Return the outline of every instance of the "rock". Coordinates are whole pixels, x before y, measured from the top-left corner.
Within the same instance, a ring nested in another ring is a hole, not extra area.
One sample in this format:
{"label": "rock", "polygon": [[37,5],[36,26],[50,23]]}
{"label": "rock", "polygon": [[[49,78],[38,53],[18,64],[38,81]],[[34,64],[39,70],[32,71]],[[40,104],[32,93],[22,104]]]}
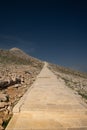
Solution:
{"label": "rock", "polygon": [[17,84],[21,84],[21,79],[16,77],[13,79],[11,79],[11,78],[6,81],[0,81],[0,90],[2,90],[10,86]]}
{"label": "rock", "polygon": [[7,109],[10,113],[12,110],[12,106],[9,105]]}
{"label": "rock", "polygon": [[4,130],[4,129],[0,124],[0,130]]}
{"label": "rock", "polygon": [[0,102],[0,109],[4,108],[8,105],[7,104],[6,102]]}
{"label": "rock", "polygon": [[20,94],[19,93],[18,98],[22,97],[22,94]]}
{"label": "rock", "polygon": [[26,88],[27,87],[26,83],[24,86],[23,84],[23,88]]}
{"label": "rock", "polygon": [[6,102],[10,99],[9,98],[8,94],[0,93],[0,102]]}
{"label": "rock", "polygon": [[21,87],[21,84],[15,84],[14,87],[16,88]]}
{"label": "rock", "polygon": [[7,88],[7,87],[9,83],[8,81],[0,81],[0,88],[1,90]]}
{"label": "rock", "polygon": [[20,78],[16,78],[15,80],[16,84],[21,84],[21,79]]}
{"label": "rock", "polygon": [[7,116],[9,113],[10,112],[6,109],[4,112],[4,116]]}
{"label": "rock", "polygon": [[24,74],[32,74],[32,72],[28,70],[24,72],[26,73]]}
{"label": "rock", "polygon": [[0,120],[0,125],[2,125],[3,121],[1,117]]}

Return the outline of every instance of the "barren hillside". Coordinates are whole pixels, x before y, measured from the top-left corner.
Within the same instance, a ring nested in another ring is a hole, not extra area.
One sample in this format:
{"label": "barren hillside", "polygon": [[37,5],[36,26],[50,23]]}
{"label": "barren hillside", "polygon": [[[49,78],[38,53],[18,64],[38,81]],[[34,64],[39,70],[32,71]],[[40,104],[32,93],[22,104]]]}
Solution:
{"label": "barren hillside", "polygon": [[[4,130],[10,119],[12,115],[12,110],[14,106],[20,99],[29,88],[35,80],[37,75],[38,75],[42,68],[43,68],[44,62],[30,56],[21,50],[17,48],[13,48],[9,50],[0,50],[0,130]],[[66,68],[54,64],[50,64],[50,62],[48,66],[55,75],[56,75],[58,79],[61,78],[62,78],[67,86],[68,87],[69,87],[76,93],[74,94],[79,94],[83,100],[87,103],[87,74],[76,71]]]}
{"label": "barren hillside", "polygon": [[75,93],[80,95],[83,100],[87,103],[87,73],[84,73],[70,69],[63,67],[53,64],[49,64],[49,66],[48,66],[54,73],[57,77],[59,80],[59,77],[62,78],[67,86],[68,87],[72,89],[74,92],[75,90]]}

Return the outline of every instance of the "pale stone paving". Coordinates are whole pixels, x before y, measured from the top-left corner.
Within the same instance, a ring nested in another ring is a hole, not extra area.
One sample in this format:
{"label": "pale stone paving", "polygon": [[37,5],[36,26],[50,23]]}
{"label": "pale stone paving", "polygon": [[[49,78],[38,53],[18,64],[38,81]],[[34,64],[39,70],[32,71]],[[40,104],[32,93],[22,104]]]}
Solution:
{"label": "pale stone paving", "polygon": [[74,94],[74,91],[73,91],[66,86],[65,86],[64,82],[61,78],[57,79],[57,77],[47,68],[47,64],[46,62],[42,70],[38,76],[35,82],[14,108],[13,113],[14,111],[13,116],[6,129],[7,130],[87,130],[87,106],[81,99],[78,95]]}

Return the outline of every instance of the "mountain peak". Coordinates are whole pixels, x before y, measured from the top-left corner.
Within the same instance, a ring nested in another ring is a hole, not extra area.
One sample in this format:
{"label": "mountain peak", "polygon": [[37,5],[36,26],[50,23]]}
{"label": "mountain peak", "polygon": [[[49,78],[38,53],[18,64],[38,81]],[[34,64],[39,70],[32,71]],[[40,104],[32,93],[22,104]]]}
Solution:
{"label": "mountain peak", "polygon": [[27,59],[26,58],[30,56],[28,55],[22,50],[18,48],[14,47],[15,48],[11,48],[9,51],[13,54],[19,57]]}
{"label": "mountain peak", "polygon": [[14,47],[15,48],[11,48],[10,51],[21,51],[21,49]]}

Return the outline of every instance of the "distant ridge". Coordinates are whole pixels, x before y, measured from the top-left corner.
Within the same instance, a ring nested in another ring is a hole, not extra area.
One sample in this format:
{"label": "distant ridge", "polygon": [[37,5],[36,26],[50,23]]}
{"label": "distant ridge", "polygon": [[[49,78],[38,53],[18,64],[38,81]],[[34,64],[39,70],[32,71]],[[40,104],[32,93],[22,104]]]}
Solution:
{"label": "distant ridge", "polygon": [[56,71],[54,72],[58,72],[57,71],[63,74],[70,75],[77,76],[85,78],[87,78],[87,73],[85,72],[80,72],[80,71],[69,68],[61,66],[54,64],[49,63],[49,68]]}

